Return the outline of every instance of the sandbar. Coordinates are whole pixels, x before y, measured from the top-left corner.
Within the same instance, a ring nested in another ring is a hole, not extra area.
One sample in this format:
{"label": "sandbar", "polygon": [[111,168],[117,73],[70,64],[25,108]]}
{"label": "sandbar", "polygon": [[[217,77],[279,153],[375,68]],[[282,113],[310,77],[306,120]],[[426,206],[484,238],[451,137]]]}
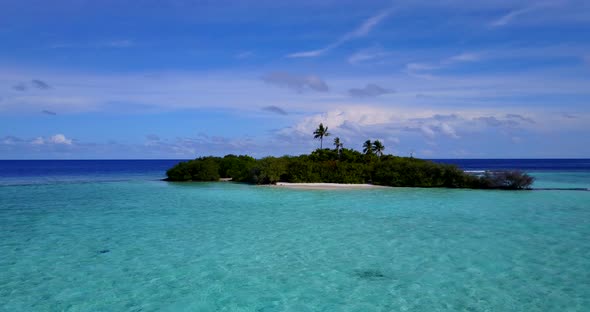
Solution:
{"label": "sandbar", "polygon": [[349,184],[327,183],[297,183],[277,182],[273,187],[287,188],[294,189],[322,190],[327,190],[350,189],[363,189],[386,188],[391,188],[387,186],[383,186],[368,184]]}

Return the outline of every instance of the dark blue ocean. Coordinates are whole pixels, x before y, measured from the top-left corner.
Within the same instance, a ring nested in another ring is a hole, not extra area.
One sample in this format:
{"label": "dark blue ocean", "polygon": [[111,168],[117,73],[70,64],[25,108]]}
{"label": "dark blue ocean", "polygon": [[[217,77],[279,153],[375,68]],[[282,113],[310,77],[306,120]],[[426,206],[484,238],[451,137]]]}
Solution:
{"label": "dark blue ocean", "polygon": [[164,174],[167,169],[184,160],[175,160],[167,159],[165,160],[0,160],[0,177],[37,176],[73,176],[94,175],[103,176],[118,173],[118,174],[135,176],[156,173]]}
{"label": "dark blue ocean", "polygon": [[590,159],[433,159],[434,162],[456,165],[464,170],[511,170],[534,171],[590,171]]}
{"label": "dark blue ocean", "polygon": [[0,185],[13,184],[24,184],[67,183],[99,181],[152,180],[164,178],[166,170],[183,160],[173,160],[168,159],[164,160],[0,160]]}

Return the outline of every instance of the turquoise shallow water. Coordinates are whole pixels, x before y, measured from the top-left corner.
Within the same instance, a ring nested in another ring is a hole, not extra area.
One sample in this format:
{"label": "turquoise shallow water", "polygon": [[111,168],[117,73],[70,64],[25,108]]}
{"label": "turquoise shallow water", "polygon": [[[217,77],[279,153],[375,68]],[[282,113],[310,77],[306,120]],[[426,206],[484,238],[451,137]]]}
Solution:
{"label": "turquoise shallow water", "polygon": [[[590,310],[590,191],[541,191],[519,192],[433,189],[390,189],[343,191],[302,191],[224,183],[197,183],[177,184],[145,179],[127,181],[14,185],[0,186],[0,311],[586,311]],[[590,173],[539,173],[538,186],[590,186]]]}

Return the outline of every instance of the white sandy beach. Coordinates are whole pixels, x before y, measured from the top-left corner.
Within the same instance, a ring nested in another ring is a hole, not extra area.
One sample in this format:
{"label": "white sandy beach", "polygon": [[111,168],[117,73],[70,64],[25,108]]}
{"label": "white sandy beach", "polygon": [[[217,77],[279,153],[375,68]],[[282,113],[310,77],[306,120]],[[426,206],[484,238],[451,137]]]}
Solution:
{"label": "white sandy beach", "polygon": [[272,187],[277,187],[295,189],[323,190],[351,189],[361,189],[384,188],[388,188],[390,187],[368,184],[349,184],[327,183],[296,183],[278,182]]}

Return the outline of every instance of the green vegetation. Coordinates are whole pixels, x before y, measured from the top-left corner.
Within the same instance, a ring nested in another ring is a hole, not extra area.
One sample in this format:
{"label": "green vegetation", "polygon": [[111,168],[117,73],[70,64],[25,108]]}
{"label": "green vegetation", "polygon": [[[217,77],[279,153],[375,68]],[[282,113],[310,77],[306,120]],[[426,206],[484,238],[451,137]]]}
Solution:
{"label": "green vegetation", "polygon": [[204,157],[179,164],[167,171],[168,181],[216,181],[222,178],[230,178],[234,181],[256,184],[272,184],[280,181],[296,183],[322,182],[331,183],[370,183],[378,185],[406,187],[437,187],[460,188],[505,189],[528,189],[533,182],[533,178],[520,172],[505,172],[487,173],[480,177],[467,174],[453,165],[438,164],[428,161],[414,158],[385,155],[379,157],[375,154],[363,154],[354,150],[342,148],[338,150],[318,149],[308,155],[275,157],[268,157],[257,160],[248,156],[228,155],[224,157]]}
{"label": "green vegetation", "polygon": [[[377,185],[405,187],[433,187],[499,189],[528,189],[535,179],[521,172],[489,172],[481,176],[467,174],[455,166],[436,163],[410,157],[401,157],[383,154],[385,148],[381,142],[367,140],[363,146],[363,153],[352,149],[343,148],[340,138],[334,138],[335,149],[326,149],[320,148],[307,155],[275,157],[266,157],[258,160],[248,156],[227,155],[223,157],[202,157],[186,162],[182,162],[167,171],[168,181],[217,181],[221,178],[230,178],[234,181],[256,184],[273,184],[277,182],[308,183],[318,182],[331,183],[371,183]],[[327,128],[320,124],[313,137],[321,140],[328,135]]]}

